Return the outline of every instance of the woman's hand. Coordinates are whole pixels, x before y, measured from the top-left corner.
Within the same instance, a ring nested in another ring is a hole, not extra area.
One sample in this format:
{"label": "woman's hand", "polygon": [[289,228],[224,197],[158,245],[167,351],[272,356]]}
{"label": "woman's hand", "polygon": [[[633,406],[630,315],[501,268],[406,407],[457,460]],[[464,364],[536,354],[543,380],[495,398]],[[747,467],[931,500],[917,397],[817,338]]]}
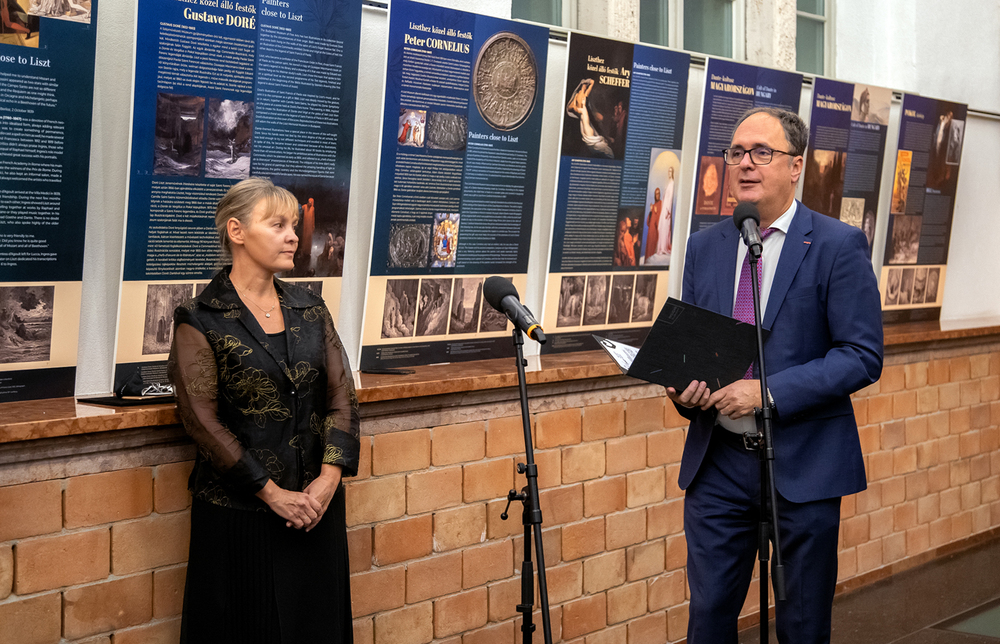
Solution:
{"label": "woman's hand", "polygon": [[328,507],[340,483],[342,474],[342,467],[338,465],[323,464],[320,476],[309,484],[305,489],[304,493],[310,496],[320,504],[321,508],[320,515],[313,524],[306,528],[307,531],[311,530],[320,520]]}
{"label": "woman's hand", "polygon": [[269,480],[265,486],[256,495],[262,500],[277,514],[286,520],[286,526],[290,527],[311,529],[320,519],[325,508],[317,499],[305,492],[297,492],[286,490]]}

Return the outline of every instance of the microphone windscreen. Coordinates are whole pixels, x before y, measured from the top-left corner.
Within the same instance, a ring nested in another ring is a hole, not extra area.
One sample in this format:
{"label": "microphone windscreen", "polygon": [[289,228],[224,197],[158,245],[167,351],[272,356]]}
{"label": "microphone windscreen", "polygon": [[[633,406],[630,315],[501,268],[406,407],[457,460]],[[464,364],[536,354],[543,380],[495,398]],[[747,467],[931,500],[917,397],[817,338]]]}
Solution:
{"label": "microphone windscreen", "polygon": [[512,295],[519,300],[518,292],[510,280],[499,276],[491,276],[485,280],[483,288],[483,295],[489,304],[498,311],[503,312],[501,305],[502,300],[507,296]]}
{"label": "microphone windscreen", "polygon": [[738,230],[742,230],[742,225],[747,219],[751,219],[759,225],[760,221],[760,216],[759,211],[756,205],[750,202],[740,202],[735,208],[733,214],[733,220],[735,225]]}

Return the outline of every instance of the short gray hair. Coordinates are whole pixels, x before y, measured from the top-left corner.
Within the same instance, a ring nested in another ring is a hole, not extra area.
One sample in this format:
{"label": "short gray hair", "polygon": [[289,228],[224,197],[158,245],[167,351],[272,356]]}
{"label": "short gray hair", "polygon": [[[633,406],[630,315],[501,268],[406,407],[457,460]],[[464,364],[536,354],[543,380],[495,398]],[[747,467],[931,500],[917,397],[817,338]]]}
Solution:
{"label": "short gray hair", "polygon": [[789,151],[794,157],[803,155],[808,144],[808,127],[796,113],[773,107],[755,107],[744,112],[733,128],[733,136],[736,130],[746,119],[755,114],[764,113],[778,120],[782,127],[790,147]]}
{"label": "short gray hair", "polygon": [[227,229],[228,219],[236,219],[242,226],[247,227],[251,224],[253,210],[261,201],[265,203],[265,217],[269,217],[276,213],[284,211],[298,211],[299,205],[298,201],[287,189],[274,185],[271,180],[263,177],[250,177],[233,185],[217,205],[215,223],[224,259],[229,260],[232,256]]}

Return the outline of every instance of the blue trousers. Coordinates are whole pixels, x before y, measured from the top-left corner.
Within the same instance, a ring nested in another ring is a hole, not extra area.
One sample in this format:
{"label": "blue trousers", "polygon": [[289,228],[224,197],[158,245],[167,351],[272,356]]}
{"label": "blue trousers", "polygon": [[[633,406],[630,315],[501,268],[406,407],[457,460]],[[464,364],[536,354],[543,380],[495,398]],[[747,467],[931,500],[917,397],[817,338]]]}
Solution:
{"label": "blue trousers", "polygon": [[[691,592],[687,644],[737,644],[737,617],[746,598],[754,567],[757,563],[759,522],[761,513],[759,452],[745,450],[719,438],[722,428],[716,428],[709,450],[695,478],[686,491],[684,521],[688,549],[687,572]],[[824,644],[830,641],[831,612],[838,571],[837,557],[840,514],[840,497],[803,503],[790,502],[779,495],[777,500],[781,548],[785,574],[787,600],[776,605],[776,630],[779,642],[786,644]]]}

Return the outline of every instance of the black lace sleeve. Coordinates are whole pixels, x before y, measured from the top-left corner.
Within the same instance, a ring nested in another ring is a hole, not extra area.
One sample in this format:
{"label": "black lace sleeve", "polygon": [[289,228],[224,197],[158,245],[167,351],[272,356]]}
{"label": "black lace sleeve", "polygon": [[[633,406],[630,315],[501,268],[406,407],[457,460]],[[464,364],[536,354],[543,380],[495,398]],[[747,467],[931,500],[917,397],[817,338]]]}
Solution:
{"label": "black lace sleeve", "polygon": [[253,494],[262,489],[269,479],[268,471],[244,447],[233,433],[219,420],[217,403],[218,379],[215,356],[203,332],[193,326],[196,322],[184,315],[178,319],[168,364],[169,379],[174,388],[180,418],[186,431],[197,444],[200,452],[229,485],[240,491]]}
{"label": "black lace sleeve", "polygon": [[333,324],[330,314],[324,305],[324,342],[327,373],[327,412],[323,422],[324,450],[322,463],[342,465],[344,477],[357,475],[360,447],[359,441],[360,429],[360,417],[357,397],[348,357]]}

